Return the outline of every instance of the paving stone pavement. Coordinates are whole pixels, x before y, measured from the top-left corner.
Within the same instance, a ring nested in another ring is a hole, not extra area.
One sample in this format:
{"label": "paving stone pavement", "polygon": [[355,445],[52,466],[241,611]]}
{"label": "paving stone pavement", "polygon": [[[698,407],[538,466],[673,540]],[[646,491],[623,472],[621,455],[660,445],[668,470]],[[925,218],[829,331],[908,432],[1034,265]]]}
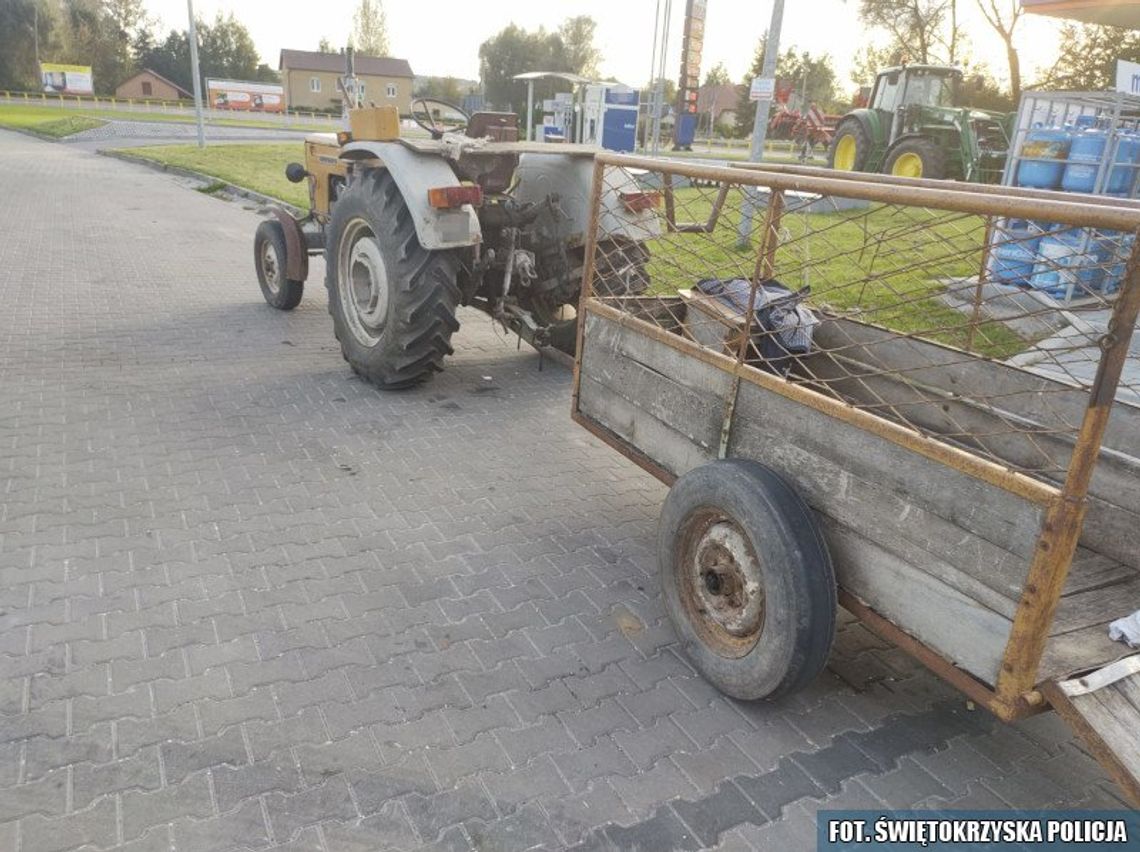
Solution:
{"label": "paving stone pavement", "polygon": [[466,312],[449,368],[421,390],[385,396],[351,377],[332,338],[318,262],[301,308],[285,315],[263,305],[250,256],[256,212],[187,190],[161,174],[72,148],[0,132],[0,495],[0,850],[307,850],[599,848],[811,849],[816,811],[832,807],[1120,806],[1103,774],[1051,715],[1003,726],[846,618],[828,672],[802,694],[775,703],[743,704],[721,697],[679,658],[658,591],[652,547],[663,487],[569,422],[569,373],[497,334],[486,317]]}

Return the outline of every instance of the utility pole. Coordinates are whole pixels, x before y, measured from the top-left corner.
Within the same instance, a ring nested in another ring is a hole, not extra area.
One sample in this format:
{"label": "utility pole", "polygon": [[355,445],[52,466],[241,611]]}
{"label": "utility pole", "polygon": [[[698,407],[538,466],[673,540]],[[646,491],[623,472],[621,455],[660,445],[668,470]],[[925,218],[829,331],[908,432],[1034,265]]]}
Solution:
{"label": "utility pole", "polygon": [[[776,72],[784,7],[784,0],[774,0],[771,21],[764,49],[764,59],[761,76],[768,79],[774,79]],[[760,163],[763,158],[773,93],[764,95],[757,103],[749,158],[751,162]],[[741,245],[747,244],[751,235],[756,193],[754,188],[749,188],[745,194],[738,240]]]}
{"label": "utility pole", "polygon": [[205,148],[204,120],[200,72],[195,17],[193,7],[193,0],[187,0],[189,20],[189,43],[192,69],[193,89],[197,122],[197,139],[199,148]]}
{"label": "utility pole", "polygon": [[38,26],[38,0],[33,5],[33,13],[34,21],[33,25],[34,39],[34,50],[36,67],[35,71],[36,79],[40,81],[40,88],[42,91],[42,76],[39,51]]}

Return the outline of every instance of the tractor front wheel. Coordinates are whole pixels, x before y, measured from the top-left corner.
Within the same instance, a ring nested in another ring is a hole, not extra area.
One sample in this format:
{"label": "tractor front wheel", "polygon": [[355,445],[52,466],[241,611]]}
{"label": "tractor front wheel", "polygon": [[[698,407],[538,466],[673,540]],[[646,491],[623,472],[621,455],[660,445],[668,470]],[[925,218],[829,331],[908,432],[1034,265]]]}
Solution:
{"label": "tractor front wheel", "polygon": [[259,225],[255,234],[254,249],[254,258],[258,282],[266,302],[274,308],[285,311],[291,310],[299,304],[303,295],[304,281],[288,279],[286,274],[287,264],[287,247],[284,229],[278,220],[266,220]]}
{"label": "tractor front wheel", "polygon": [[848,118],[839,123],[828,151],[828,166],[833,169],[844,171],[865,171],[871,148],[871,140],[858,118]]}
{"label": "tractor front wheel", "polygon": [[900,141],[889,151],[883,172],[894,176],[918,179],[945,179],[947,170],[945,154],[942,148],[930,139],[920,138],[913,138]]}
{"label": "tractor front wheel", "polygon": [[461,294],[456,282],[460,261],[456,251],[428,251],[419,244],[412,216],[393,178],[384,170],[372,170],[345,190],[332,210],[326,254],[326,282],[336,338],[340,341],[343,356],[356,373],[381,389],[400,389],[419,384],[441,369],[444,358],[452,353],[450,337],[460,327],[455,315]]}

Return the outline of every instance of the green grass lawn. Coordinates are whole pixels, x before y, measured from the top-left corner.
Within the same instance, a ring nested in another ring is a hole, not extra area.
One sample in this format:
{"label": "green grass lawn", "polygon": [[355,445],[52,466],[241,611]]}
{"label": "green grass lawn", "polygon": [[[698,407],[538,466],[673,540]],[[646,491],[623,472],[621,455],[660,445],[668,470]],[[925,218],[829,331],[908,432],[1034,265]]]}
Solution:
{"label": "green grass lawn", "polygon": [[[793,289],[810,285],[812,305],[849,315],[902,332],[917,334],[965,349],[969,345],[968,317],[937,299],[954,279],[968,279],[979,273],[985,229],[981,217],[920,209],[873,205],[865,210],[824,213],[788,212],[782,218],[780,244],[774,255],[774,277]],[[649,243],[651,288],[659,295],[672,295],[704,278],[751,278],[757,267],[759,236],[743,249],[736,245],[742,194],[736,190],[729,195],[721,218],[712,234],[667,233]],[[999,322],[982,323],[971,345],[975,352],[1002,359],[1023,350],[1027,343]],[[707,221],[716,189],[686,188],[676,191],[677,221]],[[760,208],[755,219],[757,235],[765,212]]]}
{"label": "green grass lawn", "polygon": [[103,125],[105,121],[76,111],[55,109],[15,107],[0,105],[0,127],[22,130],[30,130],[49,136],[60,138]]}
{"label": "green grass lawn", "polygon": [[[53,133],[43,128],[69,121],[76,122],[78,128],[70,133],[96,126],[111,120],[182,123],[194,123],[194,116],[184,113],[151,112],[97,108],[68,107],[15,104],[0,104],[0,126],[20,128],[28,128],[58,136],[70,135],[67,133]],[[289,123],[246,117],[207,118],[206,123],[210,125],[281,129],[308,131],[330,131],[330,124],[308,123]],[[93,123],[78,127],[81,120]]]}
{"label": "green grass lawn", "polygon": [[193,145],[158,146],[128,149],[130,154],[165,164],[188,169],[276,198],[302,209],[309,207],[307,183],[293,184],[288,182],[283,172],[288,162],[302,162],[304,155],[303,145],[299,142],[265,144],[219,144],[200,149]]}

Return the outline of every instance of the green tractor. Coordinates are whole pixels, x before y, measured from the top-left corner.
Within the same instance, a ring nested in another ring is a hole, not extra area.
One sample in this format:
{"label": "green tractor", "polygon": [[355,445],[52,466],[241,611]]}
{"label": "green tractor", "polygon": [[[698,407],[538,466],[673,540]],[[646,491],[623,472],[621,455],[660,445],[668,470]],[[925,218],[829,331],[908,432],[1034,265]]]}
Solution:
{"label": "green tractor", "polygon": [[879,72],[868,106],[848,113],[838,125],[829,148],[828,167],[840,170],[891,174],[907,178],[948,179],[999,184],[1008,154],[1014,116],[956,106],[963,76],[960,69],[945,66],[907,65]]}

